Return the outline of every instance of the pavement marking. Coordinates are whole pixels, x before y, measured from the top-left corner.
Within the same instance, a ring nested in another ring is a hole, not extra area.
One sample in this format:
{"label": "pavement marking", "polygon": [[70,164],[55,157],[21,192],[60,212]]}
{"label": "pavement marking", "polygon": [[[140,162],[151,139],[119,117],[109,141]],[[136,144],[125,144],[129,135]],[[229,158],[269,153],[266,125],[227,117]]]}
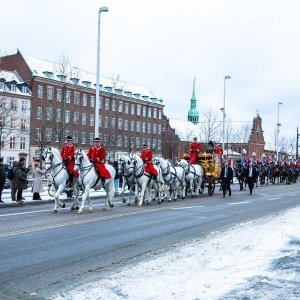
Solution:
{"label": "pavement marking", "polygon": [[270,198],[266,200],[270,201],[279,200],[282,198],[276,197],[274,198]]}
{"label": "pavement marking", "polygon": [[169,209],[173,209],[178,210],[186,209],[201,208],[205,206],[187,206],[185,207],[173,207]]}
{"label": "pavement marking", "polygon": [[228,203],[228,205],[234,205],[247,204],[252,203],[248,201],[242,201],[242,202]]}

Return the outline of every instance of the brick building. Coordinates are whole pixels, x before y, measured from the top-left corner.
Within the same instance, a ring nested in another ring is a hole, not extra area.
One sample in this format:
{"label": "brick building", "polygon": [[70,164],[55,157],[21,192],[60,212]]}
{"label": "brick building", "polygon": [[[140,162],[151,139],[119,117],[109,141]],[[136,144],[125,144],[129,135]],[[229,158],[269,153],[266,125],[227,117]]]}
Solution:
{"label": "brick building", "polygon": [[[71,66],[65,62],[55,63],[24,55],[19,50],[16,54],[3,56],[0,61],[0,69],[17,72],[28,85],[32,92],[30,124],[31,124],[30,137],[30,159],[40,156],[40,153],[45,146],[50,145],[60,148],[64,142],[66,135],[72,135],[76,146],[86,150],[93,144],[95,123],[96,76],[92,73],[87,72]],[[163,100],[158,98],[148,89],[105,77],[100,77],[100,91],[99,130],[101,143],[106,147],[108,154],[116,157],[122,153],[127,153],[133,150],[140,151],[142,143],[147,143],[157,156],[162,152]]]}

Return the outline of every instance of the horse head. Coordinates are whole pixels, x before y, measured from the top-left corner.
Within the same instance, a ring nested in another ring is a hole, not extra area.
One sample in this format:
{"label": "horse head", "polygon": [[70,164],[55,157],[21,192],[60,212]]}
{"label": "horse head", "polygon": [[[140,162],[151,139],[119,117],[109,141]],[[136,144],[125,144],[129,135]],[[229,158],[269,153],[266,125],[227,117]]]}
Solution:
{"label": "horse head", "polygon": [[123,176],[124,175],[128,175],[130,173],[129,170],[131,162],[130,157],[126,155],[121,155],[118,160],[118,174]]}
{"label": "horse head", "polygon": [[62,162],[62,160],[57,150],[53,149],[55,148],[47,147],[46,147],[43,153],[42,158],[45,163],[45,169],[48,170],[56,166],[61,164]]}
{"label": "horse head", "polygon": [[74,170],[77,171],[79,171],[81,165],[83,160],[83,153],[81,148],[77,149],[76,149],[74,158],[75,162]]}

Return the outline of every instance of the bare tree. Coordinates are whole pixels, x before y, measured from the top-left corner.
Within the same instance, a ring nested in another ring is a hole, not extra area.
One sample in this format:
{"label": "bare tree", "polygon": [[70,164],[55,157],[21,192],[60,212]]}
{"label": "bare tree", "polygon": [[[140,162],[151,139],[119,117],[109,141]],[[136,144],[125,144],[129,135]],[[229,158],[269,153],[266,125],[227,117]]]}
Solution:
{"label": "bare tree", "polygon": [[220,133],[219,135],[221,125],[219,121],[217,121],[218,115],[218,113],[214,113],[210,108],[209,110],[203,113],[203,121],[201,124],[200,128],[200,132],[203,133],[204,137],[204,142],[208,143],[209,141],[218,140]]}

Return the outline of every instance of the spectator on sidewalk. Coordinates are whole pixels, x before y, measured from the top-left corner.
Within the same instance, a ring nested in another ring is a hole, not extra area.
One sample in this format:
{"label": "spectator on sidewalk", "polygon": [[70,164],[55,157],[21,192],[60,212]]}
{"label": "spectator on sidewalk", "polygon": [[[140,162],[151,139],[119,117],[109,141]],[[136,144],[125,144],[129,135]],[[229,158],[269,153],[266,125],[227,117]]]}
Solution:
{"label": "spectator on sidewalk", "polygon": [[0,203],[5,203],[2,199],[2,191],[3,191],[6,180],[6,176],[5,169],[3,163],[3,158],[0,158]]}
{"label": "spectator on sidewalk", "polygon": [[32,172],[34,180],[33,183],[33,190],[32,188],[33,196],[33,200],[42,200],[40,196],[40,193],[43,192],[42,177],[46,172],[46,170],[41,170],[39,161],[35,161],[33,166],[33,170]]}
{"label": "spectator on sidewalk", "polygon": [[17,190],[17,198],[16,202],[19,204],[23,204],[25,199],[22,196],[22,192],[28,188],[28,185],[27,174],[29,171],[31,167],[30,165],[27,169],[25,166],[26,159],[23,157],[21,157],[18,163],[18,166],[16,170],[15,177],[15,187]]}
{"label": "spectator on sidewalk", "polygon": [[11,180],[11,199],[12,201],[16,201],[16,197],[17,189],[15,185],[15,174],[18,167],[18,161],[13,161],[12,166],[12,171],[13,175],[11,176],[13,176]]}

